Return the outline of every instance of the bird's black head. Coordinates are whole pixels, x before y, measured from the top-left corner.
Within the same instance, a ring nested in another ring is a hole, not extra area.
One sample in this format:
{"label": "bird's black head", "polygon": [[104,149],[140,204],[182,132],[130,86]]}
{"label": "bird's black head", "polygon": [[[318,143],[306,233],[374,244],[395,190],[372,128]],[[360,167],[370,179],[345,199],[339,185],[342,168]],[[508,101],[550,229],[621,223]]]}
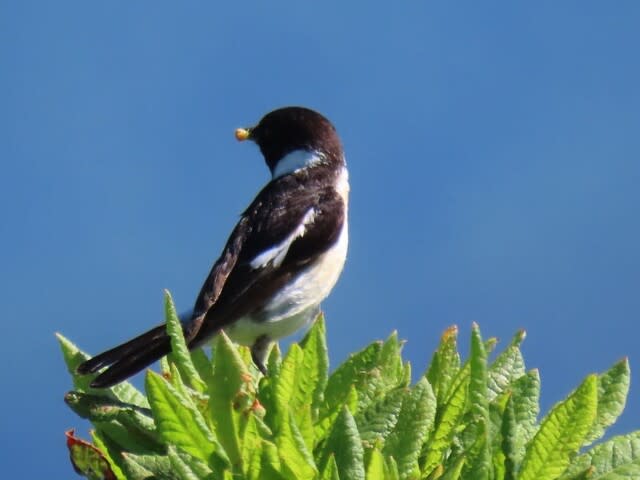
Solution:
{"label": "bird's black head", "polygon": [[321,154],[328,163],[343,162],[343,154],[341,142],[334,127],[324,116],[310,109],[302,107],[285,107],[273,111],[265,115],[255,127],[236,130],[236,137],[239,141],[248,139],[254,141],[259,147],[272,174],[279,161],[288,154],[297,150],[304,150]]}

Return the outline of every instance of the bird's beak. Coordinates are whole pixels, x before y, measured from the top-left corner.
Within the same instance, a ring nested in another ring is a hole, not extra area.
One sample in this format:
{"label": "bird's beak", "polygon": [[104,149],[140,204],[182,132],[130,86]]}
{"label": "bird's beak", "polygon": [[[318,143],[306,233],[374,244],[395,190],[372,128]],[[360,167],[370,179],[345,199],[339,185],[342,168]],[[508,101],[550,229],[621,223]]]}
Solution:
{"label": "bird's beak", "polygon": [[239,128],[235,130],[235,136],[238,141],[244,141],[250,138],[251,130],[252,129],[246,128]]}

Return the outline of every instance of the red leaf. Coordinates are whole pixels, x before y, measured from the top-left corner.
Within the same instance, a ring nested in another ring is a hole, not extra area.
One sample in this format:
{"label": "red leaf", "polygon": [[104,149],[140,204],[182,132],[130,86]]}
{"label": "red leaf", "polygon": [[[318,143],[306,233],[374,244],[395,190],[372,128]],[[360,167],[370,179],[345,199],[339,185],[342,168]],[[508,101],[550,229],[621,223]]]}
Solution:
{"label": "red leaf", "polygon": [[67,438],[67,444],[70,454],[70,459],[74,469],[79,474],[93,480],[101,479],[102,480],[117,480],[105,456],[100,450],[90,443],[86,441],[74,436],[74,429],[69,429],[65,434]]}

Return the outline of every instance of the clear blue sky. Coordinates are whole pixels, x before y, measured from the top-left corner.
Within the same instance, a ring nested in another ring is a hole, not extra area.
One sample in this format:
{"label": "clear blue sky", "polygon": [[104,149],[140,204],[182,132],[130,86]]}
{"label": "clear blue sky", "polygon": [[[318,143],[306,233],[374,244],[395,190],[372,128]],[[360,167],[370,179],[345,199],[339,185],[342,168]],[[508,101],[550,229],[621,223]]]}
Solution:
{"label": "clear blue sky", "polygon": [[[238,216],[269,175],[256,148],[234,141],[233,128],[251,124],[272,108],[296,103],[317,109],[333,120],[344,140],[352,179],[351,248],[345,273],[326,305],[331,359],[334,366],[352,352],[398,328],[415,371],[423,371],[443,329],[456,322],[466,342],[471,321],[479,321],[485,336],[499,336],[504,344],[521,326],[529,330],[524,349],[529,367],[541,368],[544,409],[565,395],[588,373],[605,369],[627,354],[635,371],[640,371],[640,56],[640,2],[403,2],[359,5],[354,2],[85,2],[0,2],[0,174],[2,339],[2,466],[6,478],[74,478],[65,450],[63,430],[75,426],[86,434],[86,423],[68,411],[61,398],[70,385],[53,333],[59,330],[90,352],[96,352],[155,324],[161,317],[163,287],[171,290],[180,308],[188,308]],[[640,388],[636,382],[617,433],[640,428]]]}

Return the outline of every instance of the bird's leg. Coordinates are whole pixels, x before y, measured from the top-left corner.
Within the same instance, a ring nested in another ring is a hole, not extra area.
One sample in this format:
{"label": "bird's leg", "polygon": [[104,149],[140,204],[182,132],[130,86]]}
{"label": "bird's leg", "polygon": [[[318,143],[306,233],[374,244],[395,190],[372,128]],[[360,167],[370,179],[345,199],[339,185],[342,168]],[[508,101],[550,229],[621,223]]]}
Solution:
{"label": "bird's leg", "polygon": [[261,335],[263,336],[258,337],[254,343],[251,347],[251,353],[252,359],[255,365],[261,372],[264,376],[268,376],[267,370],[264,363],[271,343],[271,339],[266,335]]}

